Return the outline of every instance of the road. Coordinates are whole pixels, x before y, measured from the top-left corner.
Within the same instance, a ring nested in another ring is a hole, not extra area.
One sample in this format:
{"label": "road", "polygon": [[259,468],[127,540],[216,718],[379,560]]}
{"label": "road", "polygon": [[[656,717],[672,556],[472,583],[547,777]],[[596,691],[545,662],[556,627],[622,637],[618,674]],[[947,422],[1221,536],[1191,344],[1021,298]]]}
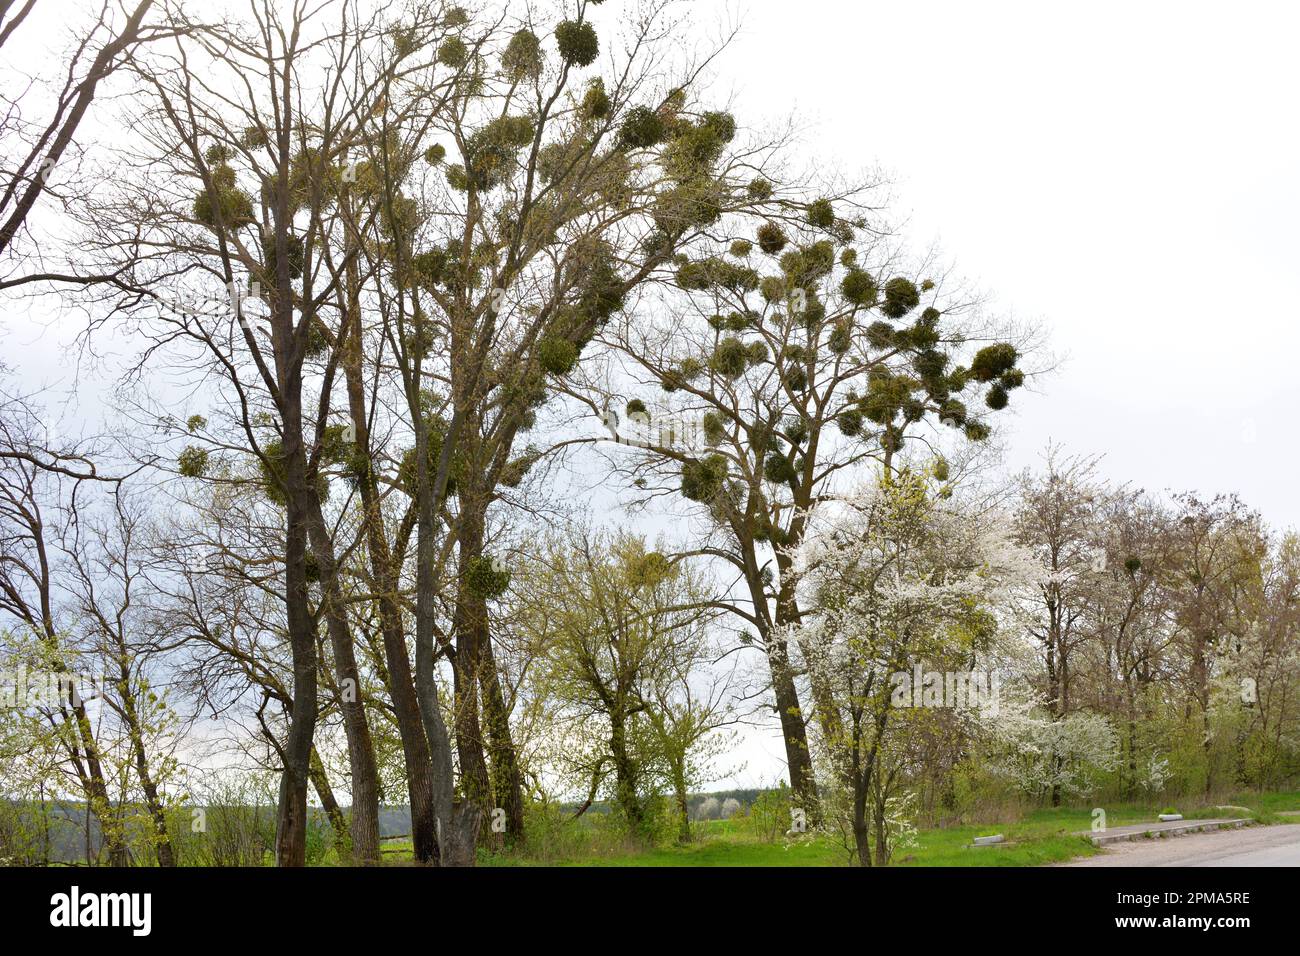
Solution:
{"label": "road", "polygon": [[1060,864],[1064,866],[1103,867],[1147,866],[1220,867],[1300,866],[1300,823],[1216,831],[1152,840],[1143,839],[1110,845],[1095,856]]}

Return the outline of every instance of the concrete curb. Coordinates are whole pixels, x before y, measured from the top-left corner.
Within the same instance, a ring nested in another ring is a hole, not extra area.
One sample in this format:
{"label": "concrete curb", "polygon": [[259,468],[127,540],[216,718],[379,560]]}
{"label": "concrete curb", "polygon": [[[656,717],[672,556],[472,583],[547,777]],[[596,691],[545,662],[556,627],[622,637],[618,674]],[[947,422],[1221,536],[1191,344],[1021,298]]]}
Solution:
{"label": "concrete curb", "polygon": [[1223,829],[1238,829],[1253,822],[1248,819],[1199,821],[1193,820],[1174,823],[1155,823],[1149,825],[1124,826],[1115,832],[1101,833],[1084,833],[1079,835],[1088,836],[1096,847],[1116,843],[1145,839],[1149,835],[1160,838]]}

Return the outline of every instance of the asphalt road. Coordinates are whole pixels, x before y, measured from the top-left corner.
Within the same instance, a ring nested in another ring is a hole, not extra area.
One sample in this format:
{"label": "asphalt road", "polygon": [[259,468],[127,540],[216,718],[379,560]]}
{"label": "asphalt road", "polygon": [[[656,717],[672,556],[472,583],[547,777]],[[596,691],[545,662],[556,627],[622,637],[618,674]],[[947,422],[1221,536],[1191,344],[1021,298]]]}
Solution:
{"label": "asphalt road", "polygon": [[1181,866],[1185,867],[1208,866],[1221,867],[1300,866],[1300,824],[1277,825],[1224,830],[1151,840],[1143,839],[1108,846],[1098,855],[1069,862],[1061,865],[1090,867],[1103,866]]}

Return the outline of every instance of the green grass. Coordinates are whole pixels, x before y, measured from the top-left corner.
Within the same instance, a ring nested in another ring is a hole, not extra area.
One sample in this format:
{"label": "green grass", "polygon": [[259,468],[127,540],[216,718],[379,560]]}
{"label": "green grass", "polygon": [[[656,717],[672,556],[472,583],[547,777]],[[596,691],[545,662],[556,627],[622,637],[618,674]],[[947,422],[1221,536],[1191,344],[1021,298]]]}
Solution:
{"label": "green grass", "polygon": [[[717,835],[704,833],[689,845],[659,847],[638,852],[634,851],[603,856],[587,856],[558,861],[550,865],[569,866],[660,867],[816,867],[842,865],[845,855],[824,839],[816,838],[791,844],[768,843],[731,835]],[[540,865],[535,862],[515,856],[500,855],[484,858],[483,864],[497,866],[519,866]]]}
{"label": "green grass", "polygon": [[[847,852],[828,836],[818,834],[791,841],[766,842],[752,833],[742,819],[697,824],[694,842],[686,845],[668,845],[645,849],[623,846],[576,845],[570,851],[539,860],[524,853],[482,853],[479,862],[485,866],[748,867],[845,866],[848,862]],[[954,826],[921,830],[912,846],[901,848],[895,855],[894,866],[1035,866],[1100,853],[1081,832],[1090,831],[1093,819],[1091,806],[1030,809],[1012,823]],[[1241,793],[1202,805],[1188,799],[1177,804],[1179,812],[1189,819],[1245,815],[1262,824],[1288,820],[1279,811],[1300,810],[1300,791],[1262,793]],[[1154,821],[1167,803],[1106,805],[1106,824],[1111,827]],[[385,862],[401,863],[410,861],[410,841],[386,842]],[[983,847],[972,847],[974,837],[1003,833],[1007,843]],[[1224,811],[1226,806],[1244,807],[1250,812]]]}

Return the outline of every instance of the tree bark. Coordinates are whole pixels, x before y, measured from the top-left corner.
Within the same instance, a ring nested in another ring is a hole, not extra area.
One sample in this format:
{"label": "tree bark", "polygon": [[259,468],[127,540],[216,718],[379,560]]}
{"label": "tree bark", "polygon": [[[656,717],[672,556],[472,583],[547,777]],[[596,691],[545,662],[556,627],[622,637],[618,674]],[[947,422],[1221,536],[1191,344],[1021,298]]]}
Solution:
{"label": "tree bark", "polygon": [[454,421],[443,449],[436,476],[430,474],[428,456],[428,421],[416,414],[416,425],[418,526],[417,531],[416,694],[431,759],[432,798],[437,822],[441,864],[447,866],[469,866],[474,864],[482,814],[479,804],[473,799],[459,801],[455,798],[451,741],[442,716],[434,671],[434,620],[435,612],[434,542],[436,535],[436,515],[434,502],[444,497],[450,462],[451,446],[458,422]]}
{"label": "tree bark", "polygon": [[415,860],[427,863],[438,859],[437,831],[429,740],[425,737],[411,671],[398,596],[398,566],[385,535],[377,484],[371,468],[369,426],[362,370],[362,324],[355,263],[348,269],[347,330],[342,361],[355,449],[364,457],[358,479],[364,533],[371,567],[391,697],[406,764],[408,794],[412,818],[412,837]]}
{"label": "tree bark", "polygon": [[379,863],[379,778],[373,743],[362,700],[360,675],[355,656],[353,637],[346,615],[332,540],[328,534],[318,498],[313,494],[307,504],[310,513],[309,536],[319,569],[323,596],[323,609],[341,691],[338,703],[343,720],[349,755],[352,800],[350,833],[353,862],[364,867]]}
{"label": "tree bark", "polygon": [[471,588],[469,570],[472,562],[481,559],[483,548],[483,517],[481,508],[469,500],[468,489],[462,489],[458,540],[458,580],[454,627],[456,638],[456,655],[453,663],[456,742],[466,797],[489,815],[494,807],[494,798],[486,762],[479,712],[479,673],[481,666],[481,643],[487,634],[486,601]]}
{"label": "tree bark", "polygon": [[817,806],[817,789],[812,766],[807,737],[807,731],[789,661],[787,641],[770,633],[765,640],[776,706],[781,726],[790,777],[790,784],[796,799],[812,812]]}
{"label": "tree bark", "polygon": [[[305,866],[307,791],[309,781],[310,757],[317,714],[317,653],[314,628],[307,602],[307,585],[305,571],[305,517],[299,504],[300,495],[289,495],[285,559],[286,569],[286,602],[293,677],[293,700],[289,732],[284,751],[284,764],[280,790],[276,835],[276,859],[279,866]],[[300,444],[296,454],[301,460]]]}

